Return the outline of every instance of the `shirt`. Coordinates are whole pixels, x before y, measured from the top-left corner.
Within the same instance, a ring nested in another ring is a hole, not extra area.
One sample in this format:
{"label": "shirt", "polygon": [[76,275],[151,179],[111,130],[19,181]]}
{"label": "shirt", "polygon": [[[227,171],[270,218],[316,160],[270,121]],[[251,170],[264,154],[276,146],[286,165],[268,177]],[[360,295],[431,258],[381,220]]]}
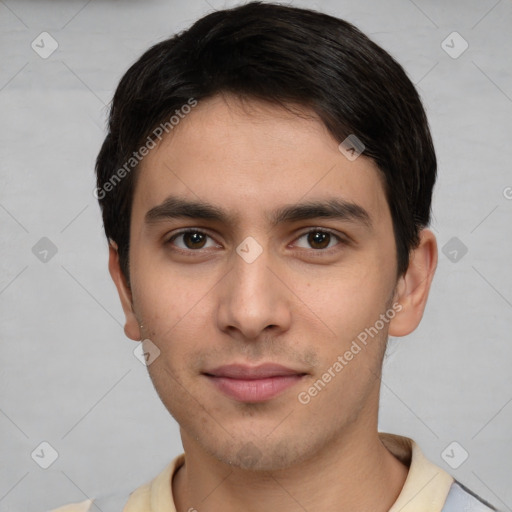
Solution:
{"label": "shirt", "polygon": [[[423,454],[418,445],[411,439],[393,434],[379,433],[379,437],[384,445],[392,454],[409,468],[408,474],[401,492],[389,512],[487,512],[497,510],[455,480],[448,473],[428,460]],[[181,454],[175,458],[153,479],[127,495],[113,494],[94,500],[90,499],[77,503],[72,503],[49,512],[92,512],[99,509],[105,512],[176,512],[172,491],[171,481],[175,473],[184,464],[185,454]]]}

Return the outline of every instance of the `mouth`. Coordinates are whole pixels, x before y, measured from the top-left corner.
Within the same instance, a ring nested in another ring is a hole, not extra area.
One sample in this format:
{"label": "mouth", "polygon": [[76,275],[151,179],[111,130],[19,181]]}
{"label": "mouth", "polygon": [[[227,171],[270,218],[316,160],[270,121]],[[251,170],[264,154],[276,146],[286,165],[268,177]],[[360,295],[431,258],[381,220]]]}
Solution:
{"label": "mouth", "polygon": [[276,397],[302,380],[306,373],[279,365],[268,363],[254,367],[243,365],[227,365],[203,372],[204,376],[221,392],[227,396],[240,402],[253,403],[264,402]]}

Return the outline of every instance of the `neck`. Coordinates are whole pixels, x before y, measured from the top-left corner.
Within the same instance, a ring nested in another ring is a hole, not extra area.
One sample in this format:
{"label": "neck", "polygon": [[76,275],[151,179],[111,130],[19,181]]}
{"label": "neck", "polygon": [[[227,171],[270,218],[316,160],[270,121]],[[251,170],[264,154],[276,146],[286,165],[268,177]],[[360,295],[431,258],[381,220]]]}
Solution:
{"label": "neck", "polygon": [[371,432],[359,426],[326,446],[312,458],[285,469],[266,472],[250,471],[229,466],[207,455],[192,444],[188,450],[185,441],[186,462],[176,474],[172,483],[177,512],[187,512],[195,510],[202,512],[249,510],[253,512],[266,512],[271,509],[286,512],[301,510],[312,512],[331,510],[351,512],[361,510],[388,511],[396,500],[404,484],[408,469],[389,452],[380,441],[376,427]]}

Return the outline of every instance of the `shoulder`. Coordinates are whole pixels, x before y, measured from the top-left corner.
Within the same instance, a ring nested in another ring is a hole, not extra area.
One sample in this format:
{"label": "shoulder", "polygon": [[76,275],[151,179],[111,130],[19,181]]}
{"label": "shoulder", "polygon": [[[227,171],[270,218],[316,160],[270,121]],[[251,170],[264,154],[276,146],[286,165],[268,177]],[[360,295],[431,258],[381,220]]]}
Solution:
{"label": "shoulder", "polygon": [[50,510],[49,512],[94,512],[98,511],[105,512],[136,512],[145,511],[150,509],[150,485],[146,484],[141,486],[134,491],[130,492],[118,492],[97,497],[93,499],[89,499],[79,502],[67,504],[55,509]]}
{"label": "shoulder", "polygon": [[55,509],[50,510],[49,512],[88,512],[91,508],[93,501],[89,499],[84,501],[72,503],[67,504]]}
{"label": "shoulder", "polygon": [[50,510],[49,512],[94,512],[98,511],[105,512],[139,512],[143,510],[149,510],[150,496],[150,486],[146,484],[129,493],[118,493],[105,495],[75,503],[69,503],[58,508]]}
{"label": "shoulder", "polygon": [[160,508],[169,512],[175,512],[174,502],[171,485],[169,485],[175,472],[184,462],[184,453],[176,457],[153,479],[135,489],[124,490],[75,503],[70,503],[55,509],[48,512],[145,512],[152,510],[152,503],[158,503]]}
{"label": "shoulder", "polygon": [[469,512],[492,512],[498,510],[488,503],[459,482],[454,481],[449,492],[444,506],[442,512],[458,512],[462,510]]}

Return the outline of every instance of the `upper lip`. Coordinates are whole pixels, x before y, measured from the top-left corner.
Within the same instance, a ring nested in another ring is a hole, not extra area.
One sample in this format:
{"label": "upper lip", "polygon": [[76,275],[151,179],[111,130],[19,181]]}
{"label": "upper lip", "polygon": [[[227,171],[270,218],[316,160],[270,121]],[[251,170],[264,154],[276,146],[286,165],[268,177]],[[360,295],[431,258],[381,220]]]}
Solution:
{"label": "upper lip", "polygon": [[210,376],[237,379],[252,380],[268,378],[280,376],[301,375],[306,374],[304,372],[286,367],[278,364],[271,363],[267,363],[256,366],[252,366],[236,364],[225,365],[203,372],[205,374]]}

